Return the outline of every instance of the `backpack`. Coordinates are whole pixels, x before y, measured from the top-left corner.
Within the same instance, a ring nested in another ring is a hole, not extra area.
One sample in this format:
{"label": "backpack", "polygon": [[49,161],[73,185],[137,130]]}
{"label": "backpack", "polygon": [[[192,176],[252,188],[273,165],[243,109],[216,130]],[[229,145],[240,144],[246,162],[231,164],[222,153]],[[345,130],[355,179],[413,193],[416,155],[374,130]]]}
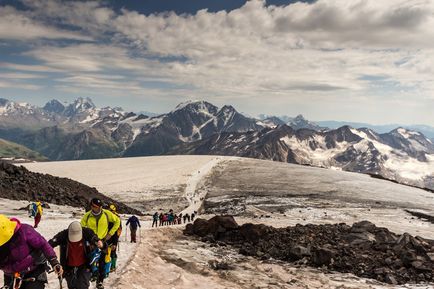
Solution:
{"label": "backpack", "polygon": [[37,213],[37,207],[36,203],[32,203],[31,205],[30,203],[30,210],[29,208],[30,217],[35,217]]}
{"label": "backpack", "polygon": [[95,248],[90,254],[89,260],[90,258],[89,265],[90,265],[92,274],[97,274],[99,266],[99,260],[101,256],[101,252],[99,248]]}

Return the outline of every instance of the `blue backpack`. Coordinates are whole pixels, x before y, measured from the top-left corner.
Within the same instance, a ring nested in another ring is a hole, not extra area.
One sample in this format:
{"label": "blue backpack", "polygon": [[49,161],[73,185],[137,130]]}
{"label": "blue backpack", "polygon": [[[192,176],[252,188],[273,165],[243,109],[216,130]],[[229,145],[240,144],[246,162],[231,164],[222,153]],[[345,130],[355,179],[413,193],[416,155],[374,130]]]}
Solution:
{"label": "blue backpack", "polygon": [[99,248],[95,248],[90,254],[90,258],[89,266],[90,264],[92,274],[96,274],[98,271],[99,264],[99,260],[101,256],[101,252]]}
{"label": "blue backpack", "polygon": [[37,207],[36,203],[32,203],[31,205],[30,203],[29,212],[30,217],[35,217],[37,212]]}

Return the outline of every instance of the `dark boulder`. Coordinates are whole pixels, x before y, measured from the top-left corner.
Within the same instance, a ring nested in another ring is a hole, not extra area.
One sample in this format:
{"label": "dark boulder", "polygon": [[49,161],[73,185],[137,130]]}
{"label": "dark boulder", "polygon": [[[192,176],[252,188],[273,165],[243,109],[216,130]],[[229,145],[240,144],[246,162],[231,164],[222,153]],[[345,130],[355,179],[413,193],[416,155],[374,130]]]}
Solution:
{"label": "dark boulder", "polygon": [[312,251],[312,262],[317,266],[329,265],[337,254],[337,251],[327,247],[321,247],[319,248],[313,248]]}
{"label": "dark boulder", "polygon": [[239,230],[240,234],[244,239],[245,240],[254,243],[258,242],[261,238],[270,232],[270,227],[267,226],[262,224],[256,225],[249,223],[242,225]]}
{"label": "dark boulder", "polygon": [[189,234],[193,234],[202,237],[209,235],[213,235],[216,239],[220,235],[224,234],[228,231],[235,230],[239,227],[232,216],[215,216],[209,220],[201,219],[196,219],[191,227],[186,228],[185,233]]}

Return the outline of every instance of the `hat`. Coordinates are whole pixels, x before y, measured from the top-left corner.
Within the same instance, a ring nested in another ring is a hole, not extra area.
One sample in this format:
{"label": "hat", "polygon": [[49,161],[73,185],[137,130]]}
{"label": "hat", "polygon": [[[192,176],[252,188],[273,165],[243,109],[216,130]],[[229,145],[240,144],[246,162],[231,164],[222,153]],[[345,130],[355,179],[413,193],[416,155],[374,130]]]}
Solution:
{"label": "hat", "polygon": [[82,227],[80,223],[81,222],[75,221],[71,223],[68,228],[68,238],[70,242],[77,242],[81,240],[82,240]]}
{"label": "hat", "polygon": [[102,207],[103,203],[102,202],[99,198],[93,198],[91,201],[91,205],[99,207]]}
{"label": "hat", "polygon": [[0,215],[0,246],[1,246],[8,242],[12,237],[15,231],[16,225],[17,227],[17,222],[12,221],[4,215]]}

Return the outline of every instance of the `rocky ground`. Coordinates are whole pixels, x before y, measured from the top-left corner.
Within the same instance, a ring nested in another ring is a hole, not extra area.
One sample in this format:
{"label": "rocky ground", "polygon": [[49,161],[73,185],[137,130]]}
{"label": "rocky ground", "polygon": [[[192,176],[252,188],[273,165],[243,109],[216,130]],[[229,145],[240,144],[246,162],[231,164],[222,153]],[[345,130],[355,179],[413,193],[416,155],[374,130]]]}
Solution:
{"label": "rocky ground", "polygon": [[324,267],[329,270],[347,273],[352,273],[357,276],[376,279],[382,282],[393,284],[417,283],[434,282],[434,240],[425,239],[420,237],[414,237],[407,233],[400,235],[394,233],[385,228],[380,228],[367,221],[361,221],[350,226],[343,223],[331,225],[300,225],[283,228],[275,228],[264,225],[246,224],[239,226],[232,216],[217,216],[208,220],[198,219],[192,224],[188,224],[184,233],[199,236],[204,241],[222,245],[229,244],[238,248],[241,254],[252,256],[262,259],[274,259],[317,267]]}
{"label": "rocky ground", "polygon": [[120,213],[130,213],[141,214],[140,212],[106,196],[98,192],[98,190],[73,180],[66,178],[55,177],[47,174],[36,173],[28,171],[24,166],[17,166],[4,162],[0,162],[0,197],[14,200],[21,200],[34,201],[38,199],[45,202],[61,205],[67,205],[75,207],[87,207],[91,198],[96,197],[100,198],[107,204],[116,204]]}

